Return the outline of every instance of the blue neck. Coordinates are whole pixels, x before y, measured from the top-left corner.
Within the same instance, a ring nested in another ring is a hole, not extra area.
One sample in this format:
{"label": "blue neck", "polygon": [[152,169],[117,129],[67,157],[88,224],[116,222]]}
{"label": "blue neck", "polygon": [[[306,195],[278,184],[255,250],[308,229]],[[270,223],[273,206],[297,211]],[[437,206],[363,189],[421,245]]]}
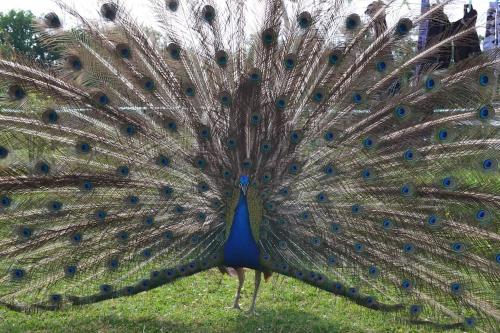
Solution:
{"label": "blue neck", "polygon": [[224,265],[231,267],[245,267],[255,269],[260,269],[259,260],[260,252],[253,237],[251,228],[247,200],[246,196],[240,190],[240,195],[232,223],[229,237],[224,246]]}

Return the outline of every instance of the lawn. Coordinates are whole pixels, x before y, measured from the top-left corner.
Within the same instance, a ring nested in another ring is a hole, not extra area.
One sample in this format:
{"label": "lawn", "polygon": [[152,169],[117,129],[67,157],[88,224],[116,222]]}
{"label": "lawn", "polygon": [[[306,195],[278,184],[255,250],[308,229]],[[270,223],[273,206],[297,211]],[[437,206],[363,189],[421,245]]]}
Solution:
{"label": "lawn", "polygon": [[0,308],[0,332],[125,332],[288,332],[431,332],[429,327],[411,327],[399,320],[397,314],[386,314],[363,308],[348,301],[289,278],[275,276],[267,283],[263,284],[257,305],[257,316],[248,316],[245,311],[249,307],[253,289],[253,273],[248,270],[241,304],[244,311],[235,310],[229,308],[237,286],[237,280],[220,274],[216,269],[180,280],[172,284],[132,297],[112,300],[88,306],[74,308],[58,312],[41,312],[33,314],[19,313]]}

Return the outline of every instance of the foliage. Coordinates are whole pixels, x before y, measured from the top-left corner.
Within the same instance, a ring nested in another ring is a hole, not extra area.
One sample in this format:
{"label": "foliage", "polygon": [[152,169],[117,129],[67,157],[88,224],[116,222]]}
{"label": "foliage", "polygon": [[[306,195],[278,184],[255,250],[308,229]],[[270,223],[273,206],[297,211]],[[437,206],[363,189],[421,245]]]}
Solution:
{"label": "foliage", "polygon": [[13,50],[43,62],[50,62],[59,58],[59,54],[49,49],[41,42],[40,37],[35,26],[33,25],[34,15],[29,11],[18,11],[12,10],[7,13],[0,13],[0,51],[3,57],[15,57]]}

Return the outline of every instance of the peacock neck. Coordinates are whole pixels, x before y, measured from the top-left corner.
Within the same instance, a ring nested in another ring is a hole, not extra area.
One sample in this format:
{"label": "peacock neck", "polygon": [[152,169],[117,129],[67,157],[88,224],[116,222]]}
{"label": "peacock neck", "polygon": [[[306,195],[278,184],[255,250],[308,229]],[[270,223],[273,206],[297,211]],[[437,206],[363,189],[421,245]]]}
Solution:
{"label": "peacock neck", "polygon": [[235,209],[233,220],[231,224],[230,234],[224,246],[224,265],[231,267],[245,267],[255,269],[259,269],[259,256],[260,252],[252,233],[247,197],[242,191],[240,191],[238,203]]}

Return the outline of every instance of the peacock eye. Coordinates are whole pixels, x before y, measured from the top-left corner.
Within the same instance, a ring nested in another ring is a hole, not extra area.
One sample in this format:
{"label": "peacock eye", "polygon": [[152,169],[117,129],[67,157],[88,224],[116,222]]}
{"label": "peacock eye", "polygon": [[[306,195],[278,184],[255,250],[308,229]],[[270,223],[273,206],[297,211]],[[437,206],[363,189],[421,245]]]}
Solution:
{"label": "peacock eye", "polygon": [[44,16],[44,21],[46,25],[50,28],[55,29],[60,28],[62,25],[60,20],[57,14],[53,12],[49,13]]}
{"label": "peacock eye", "polygon": [[263,153],[267,153],[271,152],[272,148],[271,144],[269,143],[263,143],[261,146],[260,151]]}
{"label": "peacock eye", "polygon": [[448,131],[443,129],[444,130],[440,130],[438,134],[439,139],[443,141],[447,139],[448,137]]}
{"label": "peacock eye", "polygon": [[408,111],[405,107],[401,106],[400,106],[395,109],[395,114],[397,118],[401,119],[407,116],[408,112]]}
{"label": "peacock eye", "polygon": [[297,17],[298,24],[302,29],[306,29],[310,27],[312,23],[312,18],[310,13],[308,12],[303,12]]}
{"label": "peacock eye", "polygon": [[195,88],[190,86],[186,88],[185,91],[186,96],[191,97],[195,96]]}
{"label": "peacock eye", "polygon": [[206,22],[210,23],[210,24],[214,21],[216,13],[214,7],[210,6],[211,5],[206,5],[203,9],[202,16]]}
{"label": "peacock eye", "polygon": [[104,18],[109,21],[113,21],[115,20],[117,16],[118,10],[119,9],[117,4],[112,2],[108,2],[110,3],[104,3],[101,7],[100,12],[103,17]]}
{"label": "peacock eye", "polygon": [[317,198],[317,202],[319,203],[323,203],[327,202],[328,198],[326,194],[326,193],[321,192],[323,193],[319,193],[316,198]]}
{"label": "peacock eye", "polygon": [[181,53],[181,49],[179,45],[175,43],[170,43],[167,47],[167,51],[171,58],[171,59],[175,60],[179,60],[180,58]]}
{"label": "peacock eye", "polygon": [[290,140],[291,144],[295,145],[297,144],[301,141],[302,137],[302,132],[298,131],[292,131],[290,134]]}
{"label": "peacock eye", "polygon": [[26,277],[26,272],[24,269],[20,268],[15,268],[11,270],[11,276],[13,280],[21,280]]}
{"label": "peacock eye", "polygon": [[155,85],[154,81],[147,79],[144,83],[144,88],[146,91],[150,91],[154,90],[155,86]]}
{"label": "peacock eye", "polygon": [[275,105],[278,110],[285,110],[287,106],[287,100],[286,96],[282,95],[281,95],[277,97],[275,101]]}
{"label": "peacock eye", "polygon": [[257,68],[253,68],[249,74],[249,79],[251,83],[256,84],[260,83],[262,80],[262,75],[261,71]]}
{"label": "peacock eye", "polygon": [[161,187],[160,192],[162,196],[166,199],[170,199],[173,195],[174,191],[173,188],[167,185],[168,186],[165,186]]}
{"label": "peacock eye", "polygon": [[42,175],[47,175],[50,171],[50,166],[45,162],[41,161],[36,164],[35,168],[38,173]]}
{"label": "peacock eye", "polygon": [[80,59],[76,57],[72,57],[68,59],[68,62],[71,68],[75,71],[79,71],[83,68],[82,63]]}
{"label": "peacock eye", "polygon": [[138,197],[134,195],[130,196],[126,199],[126,202],[130,204],[131,205],[137,205],[139,202],[140,201]]}
{"label": "peacock eye", "polygon": [[361,20],[359,15],[357,14],[352,14],[348,16],[345,22],[345,26],[347,30],[354,30],[358,28],[361,23]]}
{"label": "peacock eye", "polygon": [[400,19],[396,26],[396,34],[400,36],[406,36],[410,31],[413,27],[413,23],[410,19],[406,18],[401,18],[403,19]]}
{"label": "peacock eye", "polygon": [[219,100],[222,106],[224,107],[228,107],[230,106],[232,102],[231,96],[228,91],[224,91],[219,94]]}
{"label": "peacock eye", "polygon": [[4,159],[8,156],[9,152],[10,151],[6,148],[2,146],[0,146],[0,159]]}
{"label": "peacock eye", "polygon": [[118,174],[124,177],[128,176],[129,174],[129,167],[124,165],[117,168],[117,170]]}
{"label": "peacock eye", "polygon": [[6,208],[10,206],[12,202],[12,199],[8,196],[5,195],[0,198],[0,203],[1,207]]}
{"label": "peacock eye", "polygon": [[250,118],[252,126],[253,125],[257,125],[261,123],[262,118],[260,114],[254,113],[256,114],[252,114]]}
{"label": "peacock eye", "polygon": [[199,132],[199,137],[202,139],[209,139],[211,135],[211,133],[210,128],[206,127],[203,127]]}
{"label": "peacock eye", "polygon": [[285,197],[287,197],[290,193],[290,189],[287,187],[283,187],[285,188],[280,189],[279,194]]}
{"label": "peacock eye", "polygon": [[128,44],[117,44],[115,47],[115,51],[118,56],[123,59],[129,59],[131,58],[132,52]]}
{"label": "peacock eye", "polygon": [[363,96],[359,93],[355,92],[352,96],[352,100],[355,104],[359,104],[363,102]]}
{"label": "peacock eye", "polygon": [[80,243],[82,239],[82,235],[79,233],[75,234],[72,237],[72,241],[75,243]]}
{"label": "peacock eye", "polygon": [[218,59],[219,66],[220,64],[221,66],[227,64],[227,57],[223,56],[220,56]]}
{"label": "peacock eye", "polygon": [[283,64],[285,68],[285,70],[292,70],[296,65],[296,61],[297,57],[295,54],[291,53],[292,54],[288,54],[283,61]]}
{"label": "peacock eye", "polygon": [[328,62],[330,66],[336,66],[340,64],[343,57],[343,55],[342,50],[338,49],[331,51],[328,55]]}
{"label": "peacock eye", "polygon": [[132,136],[136,134],[137,132],[137,128],[136,126],[132,124],[129,124],[125,126],[124,131],[127,136]]}
{"label": "peacock eye", "polygon": [[23,227],[21,230],[22,237],[26,239],[31,237],[33,232],[30,228],[26,227]]}
{"label": "peacock eye", "polygon": [[375,143],[373,138],[369,137],[368,137],[364,139],[362,143],[363,143],[364,148],[368,149],[372,149],[374,147]]}
{"label": "peacock eye", "polygon": [[209,186],[206,182],[200,182],[197,186],[198,191],[201,193],[203,193],[209,191],[210,187]]}
{"label": "peacock eye", "polygon": [[228,63],[228,53],[223,50],[218,50],[215,55],[216,63],[221,67],[225,67]]}
{"label": "peacock eye", "polygon": [[160,155],[157,159],[158,166],[159,165],[163,167],[166,167],[170,165],[170,159],[167,157],[163,155]]}
{"label": "peacock eye", "polygon": [[207,164],[206,160],[202,157],[196,159],[195,163],[198,168],[203,169],[205,168]]}
{"label": "peacock eye", "polygon": [[111,285],[104,284],[99,287],[101,293],[103,294],[107,294],[111,293],[113,289]]}
{"label": "peacock eye", "polygon": [[143,221],[146,226],[152,226],[154,223],[154,217],[152,216],[146,216]]}
{"label": "peacock eye", "polygon": [[391,220],[385,219],[383,222],[383,227],[385,230],[389,230],[392,229],[393,225],[393,222]]}
{"label": "peacock eye", "polygon": [[316,88],[318,89],[315,89],[312,95],[312,98],[315,103],[320,103],[324,101],[325,97],[325,90],[321,88]]}
{"label": "peacock eye", "polygon": [[19,101],[23,100],[26,96],[26,92],[25,92],[24,88],[18,85],[12,85],[14,86],[10,86],[8,90],[8,95],[11,101]]}
{"label": "peacock eye", "polygon": [[44,111],[42,115],[42,119],[45,123],[52,124],[57,124],[59,120],[59,116],[57,112],[54,110],[49,108]]}
{"label": "peacock eye", "polygon": [[179,6],[179,4],[178,0],[167,0],[166,3],[167,8],[171,11],[174,12],[176,12]]}
{"label": "peacock eye", "polygon": [[415,154],[413,150],[411,149],[409,149],[404,152],[403,156],[406,161],[410,161],[414,160],[415,156]]}
{"label": "peacock eye", "polygon": [[436,90],[438,86],[438,82],[437,78],[433,77],[434,76],[430,76],[426,78],[424,82],[424,86],[427,91],[432,91]]}
{"label": "peacock eye", "polygon": [[481,86],[486,86],[488,85],[490,80],[488,75],[486,74],[482,74],[481,76],[480,74],[479,82]]}
{"label": "peacock eye", "polygon": [[267,28],[269,29],[264,30],[261,37],[263,42],[264,46],[269,47],[273,45],[275,43],[277,36],[276,32],[271,28]]}
{"label": "peacock eye", "polygon": [[382,72],[384,72],[386,70],[387,66],[385,62],[383,61],[379,61],[381,62],[377,62],[376,67],[377,71]]}

